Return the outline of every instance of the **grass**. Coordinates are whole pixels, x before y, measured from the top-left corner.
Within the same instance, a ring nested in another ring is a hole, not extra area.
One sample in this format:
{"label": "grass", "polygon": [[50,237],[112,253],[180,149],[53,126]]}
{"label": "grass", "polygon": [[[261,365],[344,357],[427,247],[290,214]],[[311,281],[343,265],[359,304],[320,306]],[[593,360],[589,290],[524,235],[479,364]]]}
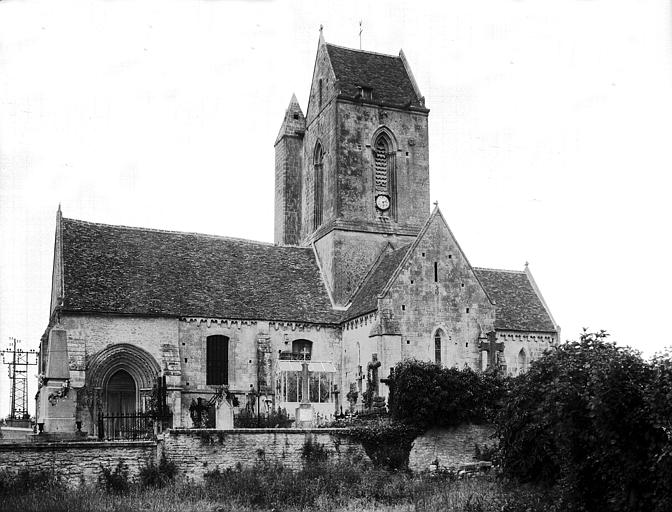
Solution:
{"label": "grass", "polygon": [[89,512],[124,512],[129,511],[194,512],[264,511],[285,512],[311,511],[342,512],[385,511],[392,512],[432,512],[437,511],[492,512],[547,511],[546,500],[538,492],[508,486],[493,475],[461,480],[438,476],[391,473],[366,466],[341,465],[318,463],[303,471],[290,471],[278,466],[262,465],[249,469],[210,473],[204,483],[196,484],[187,480],[178,481],[162,488],[141,486],[139,482],[133,483],[124,492],[109,492],[98,486],[91,485],[69,490],[47,478],[39,485],[34,485],[28,490],[5,485],[0,490],[0,510]]}

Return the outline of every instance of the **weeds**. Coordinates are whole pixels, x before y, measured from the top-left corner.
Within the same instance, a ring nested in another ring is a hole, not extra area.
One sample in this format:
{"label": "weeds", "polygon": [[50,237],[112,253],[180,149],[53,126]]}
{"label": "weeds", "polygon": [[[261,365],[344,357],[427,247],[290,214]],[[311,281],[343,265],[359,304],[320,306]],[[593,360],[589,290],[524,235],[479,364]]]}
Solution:
{"label": "weeds", "polygon": [[[455,480],[438,475],[420,474],[415,476],[405,472],[392,473],[366,464],[345,464],[325,462],[304,464],[315,455],[319,461],[320,445],[312,444],[306,449],[303,470],[293,471],[276,464],[261,461],[254,467],[210,471],[201,484],[177,478],[172,472],[170,461],[146,466],[136,483],[129,482],[127,469],[122,464],[106,470],[100,484],[111,492],[101,493],[98,486],[83,486],[73,491],[61,487],[40,487],[29,493],[2,494],[0,510],[11,510],[87,512],[122,512],[140,510],[168,512],[234,511],[241,512],[281,510],[285,512],[320,510],[335,512],[350,512],[365,510],[397,512],[437,512],[441,511],[488,512],[555,512],[548,504],[554,501],[533,488],[510,487],[492,475],[469,479]],[[42,476],[41,482],[50,481]]]}

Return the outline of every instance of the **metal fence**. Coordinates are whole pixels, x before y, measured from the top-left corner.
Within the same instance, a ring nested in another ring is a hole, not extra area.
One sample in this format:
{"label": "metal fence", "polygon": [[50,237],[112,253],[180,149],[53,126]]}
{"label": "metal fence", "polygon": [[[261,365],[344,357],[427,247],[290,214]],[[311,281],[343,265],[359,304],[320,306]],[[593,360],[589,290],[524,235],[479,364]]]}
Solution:
{"label": "metal fence", "polygon": [[152,439],[164,429],[166,418],[157,418],[155,415],[143,413],[130,413],[128,414],[119,414],[99,415],[98,422],[98,438],[101,440],[139,440]]}

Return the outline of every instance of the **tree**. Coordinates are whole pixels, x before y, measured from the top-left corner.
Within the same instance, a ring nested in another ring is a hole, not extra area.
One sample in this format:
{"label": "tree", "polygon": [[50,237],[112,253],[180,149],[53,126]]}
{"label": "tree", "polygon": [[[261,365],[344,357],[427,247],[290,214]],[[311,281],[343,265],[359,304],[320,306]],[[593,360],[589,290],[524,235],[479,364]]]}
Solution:
{"label": "tree", "polygon": [[656,412],[651,395],[657,381],[653,365],[644,361],[638,352],[607,342],[607,332],[589,333],[584,331],[579,341],[565,344],[534,362],[527,373],[517,378],[498,417],[497,428],[503,467],[506,474],[522,481],[557,485],[566,510],[604,510],[623,511],[652,510],[659,501],[655,496],[661,494],[654,462],[670,444],[660,421],[669,423],[669,409]]}

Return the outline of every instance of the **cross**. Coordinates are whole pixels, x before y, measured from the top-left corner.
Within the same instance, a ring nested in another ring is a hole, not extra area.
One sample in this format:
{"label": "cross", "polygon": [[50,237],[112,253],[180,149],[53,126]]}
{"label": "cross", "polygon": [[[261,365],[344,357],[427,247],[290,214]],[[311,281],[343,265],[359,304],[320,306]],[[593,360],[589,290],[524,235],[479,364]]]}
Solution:
{"label": "cross", "polygon": [[362,27],[362,20],[360,20],[359,25],[360,28],[359,33],[360,51],[362,48],[362,34],[363,30]]}
{"label": "cross", "polygon": [[479,343],[479,350],[487,352],[487,368],[493,368],[499,366],[498,353],[503,352],[504,348],[504,342],[496,342],[496,336],[495,332],[490,332],[486,333],[488,341],[483,341]]}
{"label": "cross", "polygon": [[433,203],[435,207],[438,207],[439,202],[437,201],[439,200],[437,200]]}
{"label": "cross", "polygon": [[309,359],[310,351],[304,345],[304,347],[300,352],[301,355],[303,356],[302,359],[305,360]]}

